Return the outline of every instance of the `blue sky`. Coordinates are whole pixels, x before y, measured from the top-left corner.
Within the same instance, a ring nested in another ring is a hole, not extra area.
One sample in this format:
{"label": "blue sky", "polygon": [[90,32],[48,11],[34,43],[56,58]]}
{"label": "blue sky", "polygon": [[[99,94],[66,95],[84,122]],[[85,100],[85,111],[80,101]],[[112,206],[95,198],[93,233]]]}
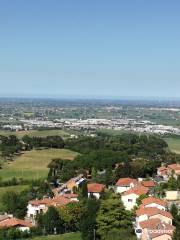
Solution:
{"label": "blue sky", "polygon": [[71,96],[119,97],[123,96],[132,97],[180,97],[180,1],[172,0],[60,0],[32,0],[28,1],[20,0],[0,0],[0,96],[31,96],[56,97]]}

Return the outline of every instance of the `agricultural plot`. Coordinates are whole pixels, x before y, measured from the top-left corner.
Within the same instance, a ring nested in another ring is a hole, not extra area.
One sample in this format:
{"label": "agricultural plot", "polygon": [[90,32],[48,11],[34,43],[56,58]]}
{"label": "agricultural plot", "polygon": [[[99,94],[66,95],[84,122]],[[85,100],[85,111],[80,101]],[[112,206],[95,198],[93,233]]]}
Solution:
{"label": "agricultural plot", "polygon": [[0,175],[3,181],[4,180],[11,179],[12,177],[35,180],[35,179],[46,178],[48,173],[48,165],[51,161],[52,159],[56,158],[60,158],[69,160],[73,160],[77,155],[78,154],[74,152],[67,149],[43,149],[41,150],[33,150],[26,152],[23,153],[19,156],[15,158],[13,162],[8,163],[4,164],[2,169],[0,169]]}

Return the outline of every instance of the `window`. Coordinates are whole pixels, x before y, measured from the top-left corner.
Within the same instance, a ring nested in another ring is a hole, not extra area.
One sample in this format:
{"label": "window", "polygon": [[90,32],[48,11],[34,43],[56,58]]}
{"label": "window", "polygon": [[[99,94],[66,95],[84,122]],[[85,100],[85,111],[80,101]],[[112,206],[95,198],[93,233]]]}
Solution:
{"label": "window", "polygon": [[128,202],[133,202],[133,200],[132,199],[128,199]]}

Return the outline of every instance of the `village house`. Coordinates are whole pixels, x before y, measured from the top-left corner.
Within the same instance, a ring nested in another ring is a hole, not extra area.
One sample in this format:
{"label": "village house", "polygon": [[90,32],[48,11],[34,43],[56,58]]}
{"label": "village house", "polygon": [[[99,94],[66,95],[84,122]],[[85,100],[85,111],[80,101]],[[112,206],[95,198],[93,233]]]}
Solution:
{"label": "village house", "polygon": [[72,194],[74,188],[79,188],[79,187],[82,183],[83,181],[84,183],[85,179],[83,175],[84,174],[81,174],[76,177],[72,178],[68,181],[66,183],[67,189],[71,191]]}
{"label": "village house", "polygon": [[0,222],[1,222],[8,219],[13,218],[13,215],[9,214],[2,214],[4,215],[0,215]]}
{"label": "village house", "polygon": [[167,180],[167,168],[164,166],[162,166],[158,168],[157,171],[157,175],[163,177],[164,180]]}
{"label": "village house", "polygon": [[41,213],[45,213],[48,209],[49,206],[60,207],[64,206],[70,203],[70,202],[74,202],[74,198],[77,198],[74,196],[71,198],[68,194],[67,197],[63,196],[58,196],[54,198],[47,198],[40,200],[33,200],[28,203],[27,210],[27,217],[31,219],[35,219],[36,216]]}
{"label": "village house", "polygon": [[148,193],[149,189],[145,187],[141,186],[137,186],[137,187],[132,188],[122,194],[121,199],[124,205],[127,210],[132,210],[137,204],[136,202],[138,198],[142,195],[146,195]]}
{"label": "village house", "polygon": [[165,193],[165,199],[168,201],[176,201],[180,200],[180,191],[174,191],[166,190]]}
{"label": "village house", "polygon": [[158,218],[162,221],[160,222],[164,222],[164,223],[172,225],[172,222],[173,218],[170,212],[169,212],[162,210],[159,209],[155,207],[148,207],[146,208],[141,208],[136,211],[136,224],[139,224],[140,222],[148,220],[154,218]]}
{"label": "village house", "polygon": [[150,188],[150,189],[156,187],[157,184],[153,181],[151,180],[144,180],[146,181],[142,181],[141,184],[142,186]]}
{"label": "village house", "polygon": [[165,181],[166,181],[170,178],[169,177],[173,176],[176,180],[178,177],[179,175],[180,177],[180,164],[176,163],[178,164],[171,164],[166,166],[168,167],[163,166],[157,169],[157,174],[158,176],[162,176]]}
{"label": "village house", "polygon": [[157,218],[153,218],[153,219],[146,220],[141,222],[137,225],[135,230],[137,238],[143,240],[164,240],[172,240],[173,233],[175,229],[175,227],[169,224],[168,224],[161,222],[161,220]]}
{"label": "village house", "polygon": [[142,200],[142,205],[141,203],[140,208],[154,207],[160,209],[160,210],[164,210],[165,211],[167,207],[167,202],[165,202],[165,201],[158,198],[156,198],[152,196],[149,197]]}
{"label": "village house", "polygon": [[115,192],[117,193],[121,193],[125,192],[131,188],[135,187],[138,183],[139,182],[135,179],[129,178],[120,178],[117,182],[115,188]]}
{"label": "village house", "polygon": [[78,189],[79,187],[82,183],[83,182],[86,180],[83,176],[83,174],[81,174],[76,177],[72,178],[65,183],[60,186],[61,187],[55,188],[52,190],[55,196],[59,195],[63,195],[67,193],[73,193],[74,188]]}
{"label": "village house", "polygon": [[178,177],[179,175],[180,177],[180,164],[170,164],[172,165],[168,165],[167,168],[167,172],[168,176],[173,176],[176,180]]}
{"label": "village house", "polygon": [[95,183],[91,183],[87,185],[88,193],[88,197],[91,197],[92,196],[98,199],[100,198],[105,189],[105,185],[103,184]]}
{"label": "village house", "polygon": [[3,220],[1,218],[0,225],[0,229],[3,228],[1,229],[6,228],[6,229],[9,228],[15,228],[20,230],[21,231],[29,231],[31,227],[33,227],[32,223],[31,223],[27,221],[15,218],[7,218]]}

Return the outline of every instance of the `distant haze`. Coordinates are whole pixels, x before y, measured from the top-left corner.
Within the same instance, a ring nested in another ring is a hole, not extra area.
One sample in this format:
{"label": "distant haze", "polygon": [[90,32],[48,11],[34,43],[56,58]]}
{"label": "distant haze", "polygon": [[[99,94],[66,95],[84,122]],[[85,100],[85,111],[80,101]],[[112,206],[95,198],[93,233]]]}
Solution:
{"label": "distant haze", "polygon": [[37,0],[26,1],[20,0],[14,1],[0,1],[0,97],[44,97],[67,98],[138,98],[175,99],[180,97],[180,33],[179,29],[180,23],[180,1],[176,0],[171,1],[167,0],[136,1],[132,0],[125,1],[115,0],[92,0],[88,1],[80,0]]}

